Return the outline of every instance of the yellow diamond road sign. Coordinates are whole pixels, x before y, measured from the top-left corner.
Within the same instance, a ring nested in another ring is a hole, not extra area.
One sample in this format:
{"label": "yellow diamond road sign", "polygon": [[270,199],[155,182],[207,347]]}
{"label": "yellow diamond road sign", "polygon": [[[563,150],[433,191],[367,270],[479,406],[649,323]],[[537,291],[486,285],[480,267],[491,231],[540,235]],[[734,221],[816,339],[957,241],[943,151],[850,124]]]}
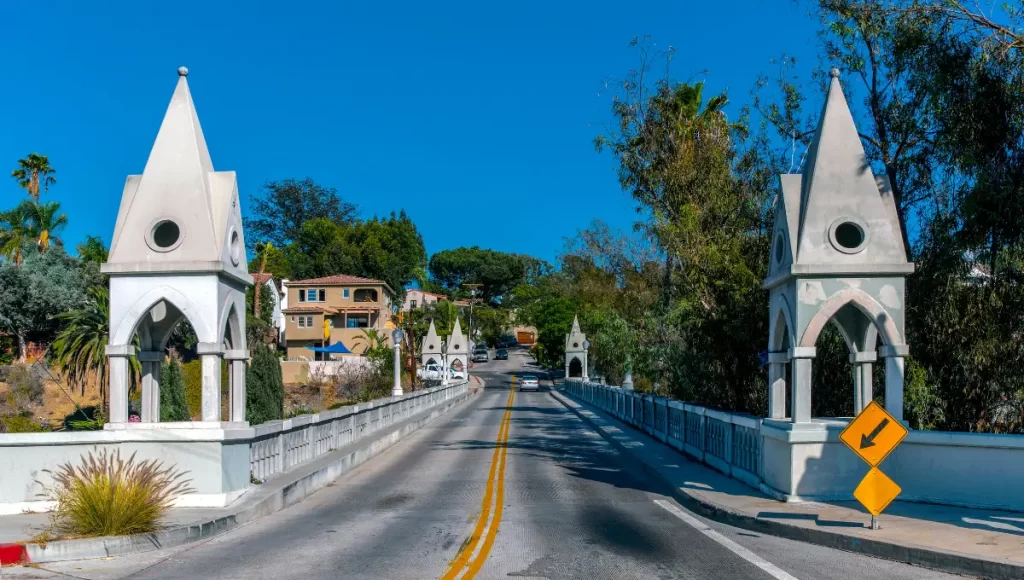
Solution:
{"label": "yellow diamond road sign", "polygon": [[865,477],[854,491],[854,497],[874,516],[878,516],[901,492],[901,488],[893,481],[876,467],[872,467]]}
{"label": "yellow diamond road sign", "polygon": [[877,467],[900,443],[908,433],[908,429],[873,400],[840,434],[840,439],[860,457],[873,467]]}

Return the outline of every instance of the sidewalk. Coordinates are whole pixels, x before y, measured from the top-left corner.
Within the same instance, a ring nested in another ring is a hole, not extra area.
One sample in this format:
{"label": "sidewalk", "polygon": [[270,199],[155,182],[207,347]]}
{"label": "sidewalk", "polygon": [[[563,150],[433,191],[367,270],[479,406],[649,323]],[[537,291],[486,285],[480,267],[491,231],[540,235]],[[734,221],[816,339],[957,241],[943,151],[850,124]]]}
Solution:
{"label": "sidewalk", "polygon": [[654,478],[671,487],[675,499],[698,514],[723,523],[764,533],[893,560],[952,573],[999,580],[1024,578],[1024,514],[895,501],[879,518],[880,530],[870,530],[870,516],[856,501],[820,503],[785,503],[770,498],[758,491],[707,466],[689,459],[673,449],[585,403],[578,402],[562,392],[552,390],[552,395],[593,427],[625,456]]}

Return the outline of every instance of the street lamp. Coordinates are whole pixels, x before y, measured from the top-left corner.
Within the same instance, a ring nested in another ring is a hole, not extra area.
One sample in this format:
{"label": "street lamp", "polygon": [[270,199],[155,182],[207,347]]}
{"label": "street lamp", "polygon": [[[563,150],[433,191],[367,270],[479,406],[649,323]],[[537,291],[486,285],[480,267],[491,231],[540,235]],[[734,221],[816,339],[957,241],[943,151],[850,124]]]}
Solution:
{"label": "street lamp", "polygon": [[392,333],[393,344],[394,348],[394,383],[393,385],[392,396],[403,396],[403,390],[401,384],[400,344],[403,336],[403,333],[401,329],[395,329]]}
{"label": "street lamp", "polygon": [[448,381],[450,370],[448,365],[447,354],[447,346],[442,340],[441,347],[441,369],[442,375],[441,384],[444,388],[448,386]]}
{"label": "street lamp", "polygon": [[584,362],[582,371],[583,377],[582,377],[584,382],[588,382],[589,380],[588,372],[589,368],[589,348],[591,344],[588,340],[585,340],[583,344],[584,350]]}

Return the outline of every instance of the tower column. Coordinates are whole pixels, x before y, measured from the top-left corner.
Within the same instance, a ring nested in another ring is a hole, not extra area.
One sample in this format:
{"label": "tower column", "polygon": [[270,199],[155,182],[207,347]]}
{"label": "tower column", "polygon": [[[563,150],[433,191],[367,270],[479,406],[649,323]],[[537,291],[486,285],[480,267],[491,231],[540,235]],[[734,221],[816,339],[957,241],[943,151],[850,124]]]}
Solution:
{"label": "tower column", "polygon": [[786,405],[785,401],[786,391],[785,367],[790,361],[788,352],[785,351],[769,352],[769,401],[768,418],[777,419],[782,419],[786,417]]}
{"label": "tower column", "polygon": [[788,354],[791,361],[791,370],[792,380],[791,397],[792,423],[811,423],[812,379],[812,363],[816,353],[816,347],[795,347],[788,350]]}
{"label": "tower column", "polygon": [[221,414],[221,363],[225,351],[221,343],[199,343],[196,350],[200,356],[201,364],[202,422],[218,422],[222,421]]}
{"label": "tower column", "polygon": [[230,401],[229,405],[231,422],[246,422],[246,366],[250,353],[246,350],[227,350],[224,355],[224,359],[228,361],[229,369],[229,391]]}
{"label": "tower column", "polygon": [[873,389],[872,366],[877,357],[875,352],[856,352],[849,355],[849,359],[853,367],[854,397],[854,415],[859,414],[873,399]]}
{"label": "tower column", "polygon": [[142,423],[155,423],[160,421],[160,387],[161,365],[164,357],[162,352],[156,351],[138,351],[137,358],[141,362],[142,370],[141,419]]}
{"label": "tower column", "polygon": [[135,354],[135,347],[131,345],[106,345],[105,350],[109,364],[109,412],[108,419],[110,423],[127,423],[128,417],[128,396],[130,380],[129,358]]}
{"label": "tower column", "polygon": [[885,407],[888,412],[899,421],[903,421],[904,386],[905,368],[905,357],[909,355],[909,347],[905,345],[888,345],[879,348],[879,353],[885,360]]}

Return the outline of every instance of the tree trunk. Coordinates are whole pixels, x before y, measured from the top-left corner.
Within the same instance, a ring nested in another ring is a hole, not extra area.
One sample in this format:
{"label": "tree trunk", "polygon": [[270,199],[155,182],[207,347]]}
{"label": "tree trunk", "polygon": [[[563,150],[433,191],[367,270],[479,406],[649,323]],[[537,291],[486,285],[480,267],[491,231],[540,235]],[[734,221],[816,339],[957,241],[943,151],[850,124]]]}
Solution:
{"label": "tree trunk", "polygon": [[19,331],[20,332],[16,332],[17,340],[18,341],[19,355],[18,362],[24,363],[27,362],[27,342],[25,338],[23,333]]}

